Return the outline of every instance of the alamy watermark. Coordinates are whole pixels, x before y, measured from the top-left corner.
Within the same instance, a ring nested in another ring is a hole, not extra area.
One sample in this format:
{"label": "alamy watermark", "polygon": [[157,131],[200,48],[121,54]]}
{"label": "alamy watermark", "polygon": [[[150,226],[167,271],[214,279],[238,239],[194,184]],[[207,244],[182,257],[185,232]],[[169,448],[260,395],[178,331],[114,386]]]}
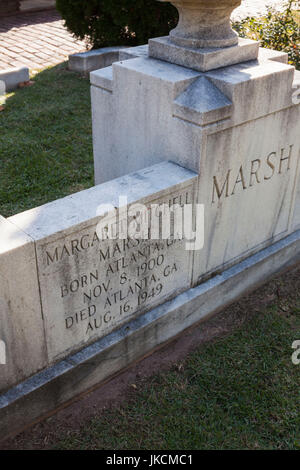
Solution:
{"label": "alamy watermark", "polygon": [[6,345],[4,341],[2,340],[0,340],[0,365],[5,365],[6,363]]}
{"label": "alamy watermark", "polygon": [[5,104],[6,96],[6,86],[4,81],[0,80],[0,106]]}
{"label": "alamy watermark", "polygon": [[203,248],[204,244],[204,204],[175,204],[171,205],[163,203],[146,205],[138,203],[129,205],[127,196],[120,196],[119,201],[118,208],[110,204],[102,204],[97,207],[97,214],[101,219],[97,225],[96,231],[100,240],[110,239],[111,240],[120,239],[163,240],[172,239],[185,241],[185,249],[189,251],[199,250]]}
{"label": "alamy watermark", "polygon": [[295,340],[292,344],[292,348],[295,349],[294,353],[293,353],[291,358],[294,365],[299,365],[300,363],[300,340]]}

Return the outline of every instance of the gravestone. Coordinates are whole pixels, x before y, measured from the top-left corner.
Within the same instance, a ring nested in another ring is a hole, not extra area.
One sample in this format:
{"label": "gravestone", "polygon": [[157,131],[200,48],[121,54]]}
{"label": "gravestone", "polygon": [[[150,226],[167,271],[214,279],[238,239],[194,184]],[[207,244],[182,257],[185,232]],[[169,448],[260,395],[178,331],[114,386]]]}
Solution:
{"label": "gravestone", "polygon": [[[197,201],[205,206],[205,249],[196,253],[193,277],[194,285],[293,232],[299,225],[299,136],[300,106],[294,92],[300,84],[300,73],[286,63],[288,55],[260,49],[256,41],[239,39],[231,29],[229,17],[233,9],[240,4],[240,0],[211,1],[205,0],[174,0],[173,4],[178,8],[180,17],[178,26],[167,37],[150,39],[148,53],[137,53],[138,57],[118,62],[108,68],[91,73],[95,172],[96,184],[117,176],[128,170],[133,171],[164,159],[173,161],[199,174]],[[108,153],[112,162],[111,166],[106,164]]]}
{"label": "gravestone", "polygon": [[240,40],[230,27],[230,14],[241,0],[173,0],[180,13],[179,25],[168,37],[151,39],[149,45],[120,50],[120,62],[91,73],[94,154],[96,186],[89,189],[0,221],[0,439],[47,415],[79,395],[88,391],[182,332],[204,320],[278,272],[300,262],[300,171],[299,157],[300,137],[299,74],[287,63],[287,54],[261,49],[255,41]]}
{"label": "gravestone", "polygon": [[32,239],[12,223],[0,216],[0,339],[5,344],[7,361],[5,365],[0,365],[0,392],[23,380],[47,365],[44,331],[39,293],[38,279],[35,256],[35,247]]}
{"label": "gravestone", "polygon": [[[137,314],[144,312],[190,288],[192,280],[192,270],[193,252],[185,250],[184,240],[127,238],[127,233],[123,238],[105,239],[97,227],[101,219],[96,211],[109,204],[118,209],[117,216],[112,209],[107,215],[107,224],[111,227],[117,226],[117,219],[127,219],[127,212],[134,203],[148,207],[165,204],[169,207],[173,200],[193,205],[196,179],[196,174],[173,163],[165,162],[71,196],[9,218],[10,222],[26,233],[35,243],[39,283],[48,357],[49,363],[77,350],[94,340],[107,334]],[[120,206],[119,197],[126,196],[127,205]]]}

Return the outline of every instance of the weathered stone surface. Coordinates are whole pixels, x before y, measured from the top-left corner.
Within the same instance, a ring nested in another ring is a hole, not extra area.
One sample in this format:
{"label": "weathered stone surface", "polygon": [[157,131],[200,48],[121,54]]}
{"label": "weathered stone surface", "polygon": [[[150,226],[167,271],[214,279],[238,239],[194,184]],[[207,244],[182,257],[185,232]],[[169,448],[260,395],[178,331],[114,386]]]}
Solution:
{"label": "weathered stone surface", "polygon": [[106,68],[94,71],[94,72],[90,74],[90,79],[91,85],[104,89],[106,91],[112,92],[113,80],[113,72],[112,67],[106,67]]}
{"label": "weathered stone surface", "polygon": [[94,49],[86,52],[73,54],[69,56],[68,69],[74,71],[84,73],[88,73],[95,70],[110,66],[114,62],[118,61],[120,52],[122,49],[122,45],[117,47],[107,47],[98,49]]}
{"label": "weathered stone surface", "polygon": [[[138,57],[149,57],[149,45],[147,44],[145,45],[128,48],[120,49],[119,56],[119,61],[127,60]],[[264,61],[272,60],[280,62],[287,64],[288,62],[288,54],[281,51],[277,51],[260,47],[258,54],[258,60],[262,62]]]}
{"label": "weathered stone surface", "polygon": [[[2,70],[0,72],[0,81],[4,82],[5,84],[5,88],[6,92],[8,92],[12,91],[18,87],[19,83],[28,81],[29,79],[29,69],[26,67],[22,67],[20,68],[13,68]],[[1,87],[0,90],[1,92]]]}
{"label": "weathered stone surface", "polygon": [[[175,29],[170,32],[170,38],[173,43],[178,45],[197,48],[212,47],[225,47],[237,44],[238,38],[237,34],[231,29],[230,18],[232,11],[241,4],[241,0],[170,0],[178,10],[179,14],[179,21]],[[158,0],[161,1],[169,1],[167,0]]]}
{"label": "weathered stone surface", "polygon": [[[206,134],[211,134],[267,115],[295,105],[292,97],[293,93],[294,67],[271,60],[253,61],[208,72],[204,74],[172,64],[143,57],[113,64],[112,68],[91,73],[95,176],[95,180],[97,184],[119,176],[127,171],[134,171],[163,160],[171,160],[195,171],[199,171],[202,152],[201,144]],[[202,93],[199,88],[200,83],[205,84]],[[107,155],[111,157],[107,166]],[[292,128],[298,122],[291,122]],[[213,86],[219,90],[212,92]]]}
{"label": "weathered stone surface", "polygon": [[283,63],[288,64],[288,54],[284,52],[260,47],[259,50],[258,60],[262,62],[263,61],[271,60],[276,61]]}
{"label": "weathered stone surface", "polygon": [[34,244],[31,238],[7,220],[0,216],[0,340],[5,342],[6,350],[6,364],[0,364],[0,391],[5,390],[35,373],[47,365],[44,333],[40,300]]}
{"label": "weathered stone surface", "polygon": [[[292,228],[293,230],[300,229],[300,177],[298,177],[298,184],[296,188],[295,196],[294,215],[293,213],[292,224]],[[298,168],[298,172],[300,171]]]}
{"label": "weathered stone surface", "polygon": [[[298,182],[296,185],[295,196],[294,213],[292,217],[292,230],[299,229],[300,227],[300,151],[299,149],[298,160]],[[293,85],[293,92],[292,99],[294,104],[296,104],[298,109],[300,108],[300,71],[295,71],[295,77]],[[298,115],[298,124],[300,119]],[[298,133],[298,140],[299,138],[299,131]]]}
{"label": "weathered stone surface", "polygon": [[148,44],[144,45],[129,48],[125,48],[121,50],[120,51],[119,59],[120,61],[127,60],[132,58],[141,57],[146,57],[149,55]]}
{"label": "weathered stone surface", "polygon": [[231,28],[230,15],[235,8],[240,5],[241,0],[172,0],[179,13],[179,20],[176,28],[172,30],[168,36],[149,40],[149,56],[158,59],[203,72],[214,69],[251,60],[257,59],[258,55],[259,43],[251,40],[239,38],[236,32]]}
{"label": "weathered stone surface", "polygon": [[281,110],[293,106],[292,93],[293,95],[293,83],[295,76],[295,72],[294,67],[273,60],[263,61],[264,62],[251,61],[247,63],[239,64],[217,70],[209,71],[205,75],[222,93],[234,103],[234,111],[231,121],[227,122],[228,127],[250,121]]}
{"label": "weathered stone surface", "polygon": [[195,253],[194,282],[198,283],[204,277],[231,264],[286,235],[291,232],[291,215],[294,210],[295,187],[297,183],[299,155],[299,133],[297,124],[300,118],[299,109],[292,107],[277,113],[208,136],[205,144],[206,150],[203,155],[200,168],[198,202],[205,204],[205,249]]}
{"label": "weathered stone surface", "polygon": [[[198,159],[199,140],[193,129],[188,128],[189,136],[184,137],[181,122],[173,118],[173,100],[200,76],[199,73],[175,65],[157,61],[153,59],[136,58],[113,64],[111,72],[98,71],[90,73],[94,84],[91,88],[92,103],[95,180],[96,184],[110,180],[128,172],[132,172],[157,163],[163,160],[173,160],[183,166],[193,169],[189,162],[192,157]],[[111,93],[107,90],[108,75],[114,78],[110,85]],[[109,166],[107,162],[107,155],[111,156]],[[196,162],[194,168],[197,168]]]}
{"label": "weathered stone surface", "polygon": [[149,56],[158,59],[199,71],[204,72],[214,69],[216,69],[230,65],[257,59],[259,47],[259,43],[248,39],[238,38],[237,44],[229,47],[219,48],[208,47],[197,49],[190,47],[183,47],[173,43],[169,36],[149,40]]}
{"label": "weathered stone surface", "polygon": [[[294,99],[296,74],[292,66],[273,60],[273,54],[270,60],[266,58],[202,73],[150,58],[141,57],[114,64],[105,75],[94,76],[92,90],[95,168],[96,182],[103,181],[121,173],[123,162],[133,171],[146,165],[156,163],[158,158],[172,160],[199,173],[198,202],[205,204],[205,248],[195,255],[194,283],[196,284],[216,270],[220,270],[288,234],[299,226],[299,171],[298,167],[300,139],[299,131],[300,107]],[[110,155],[112,164],[107,168],[105,155]],[[109,94],[104,81],[109,80]],[[103,118],[109,111],[111,120]],[[254,230],[249,230],[249,223],[253,226]]]}
{"label": "weathered stone surface", "polygon": [[200,77],[190,85],[174,102],[173,110],[174,116],[202,126],[216,122],[230,117],[233,112],[232,102],[225,97],[206,77]]}
{"label": "weathered stone surface", "polygon": [[68,65],[69,70],[80,72],[86,74],[90,72],[109,67],[115,62],[142,56],[148,56],[148,45],[144,45],[128,48],[125,46],[107,47],[70,55]]}
{"label": "weathered stone surface", "polygon": [[[166,162],[57,201],[12,217],[11,221],[27,233],[36,243],[37,261],[43,313],[49,361],[54,361],[98,338],[104,336],[121,324],[149,309],[165,301],[191,286],[193,252],[185,251],[185,240],[139,240],[133,239],[100,240],[97,228],[99,208],[100,204],[109,204],[118,209],[122,223],[128,218],[124,211],[127,206],[119,203],[119,196],[127,196],[129,204],[137,203],[144,204],[148,207],[153,204],[193,203],[196,178],[195,174],[172,163]],[[112,212],[107,221],[108,227],[116,227]]]}
{"label": "weathered stone surface", "polygon": [[293,266],[300,261],[300,231],[286,238],[200,285],[181,294],[169,302],[139,316],[103,338],[30,378],[0,397],[0,441],[18,432],[33,421],[48,415],[75,397],[107,380],[115,374],[152,351],[189,327],[207,318],[255,287],[269,280],[274,274]]}

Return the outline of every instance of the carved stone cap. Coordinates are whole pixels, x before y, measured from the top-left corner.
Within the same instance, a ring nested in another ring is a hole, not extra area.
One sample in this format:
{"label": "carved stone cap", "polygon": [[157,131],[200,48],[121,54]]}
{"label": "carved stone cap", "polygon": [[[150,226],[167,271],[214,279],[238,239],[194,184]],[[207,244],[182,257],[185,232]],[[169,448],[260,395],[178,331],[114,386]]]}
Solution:
{"label": "carved stone cap", "polygon": [[161,1],[170,1],[179,10],[179,21],[177,27],[170,32],[170,40],[175,44],[179,46],[195,48],[203,48],[212,47],[221,48],[236,45],[238,42],[238,35],[232,30],[230,22],[230,17],[233,10],[241,4],[241,0],[158,0]]}

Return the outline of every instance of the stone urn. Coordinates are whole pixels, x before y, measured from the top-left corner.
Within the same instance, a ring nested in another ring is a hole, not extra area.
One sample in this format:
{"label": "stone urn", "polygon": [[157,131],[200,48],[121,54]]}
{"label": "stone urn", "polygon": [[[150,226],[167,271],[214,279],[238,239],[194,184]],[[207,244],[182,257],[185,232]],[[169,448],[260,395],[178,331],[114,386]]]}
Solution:
{"label": "stone urn", "polygon": [[[233,46],[238,43],[238,35],[231,29],[230,18],[232,11],[241,4],[241,0],[171,0],[171,2],[177,9],[179,13],[179,21],[177,27],[170,32],[170,40],[175,44],[179,46],[195,48],[207,48],[205,47],[219,48]],[[168,0],[158,0],[161,1],[170,1]]]}

